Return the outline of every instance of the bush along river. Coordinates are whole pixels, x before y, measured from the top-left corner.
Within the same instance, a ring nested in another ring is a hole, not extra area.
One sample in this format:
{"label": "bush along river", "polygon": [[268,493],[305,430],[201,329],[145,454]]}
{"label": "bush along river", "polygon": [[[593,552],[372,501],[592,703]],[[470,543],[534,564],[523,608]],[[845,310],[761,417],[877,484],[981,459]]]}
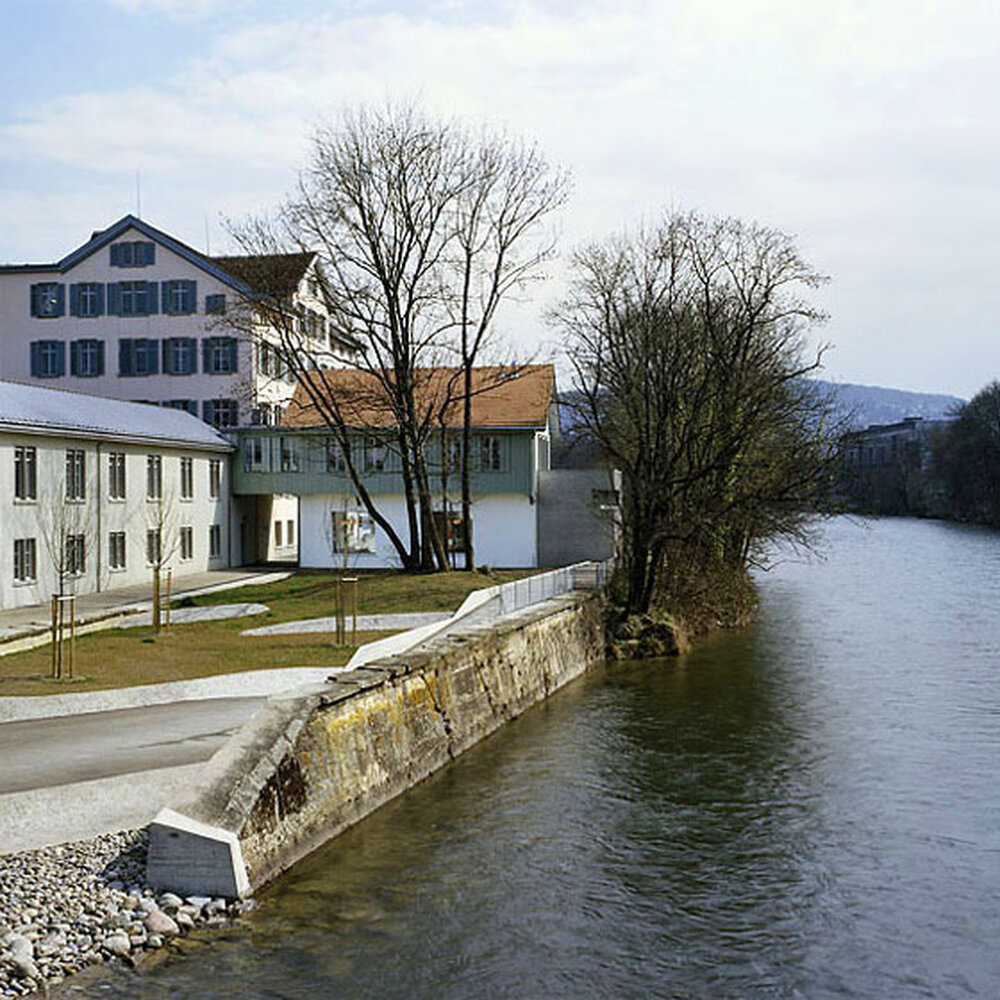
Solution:
{"label": "bush along river", "polygon": [[584,677],[298,865],[259,895],[257,908],[191,954],[61,987],[76,996],[146,998],[488,997],[891,998],[1000,997],[1000,534],[974,528],[901,519],[858,524],[840,518],[825,526],[826,562],[785,562],[760,577],[762,612],[753,627],[704,639],[688,656],[666,661],[610,665]]}

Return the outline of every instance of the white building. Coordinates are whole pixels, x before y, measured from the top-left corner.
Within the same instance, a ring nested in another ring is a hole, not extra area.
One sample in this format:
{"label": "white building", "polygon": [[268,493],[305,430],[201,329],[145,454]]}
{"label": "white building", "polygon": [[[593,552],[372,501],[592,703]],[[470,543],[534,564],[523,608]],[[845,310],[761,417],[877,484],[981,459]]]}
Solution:
{"label": "white building", "polygon": [[[476,561],[498,567],[527,567],[604,557],[611,553],[611,524],[599,511],[608,504],[609,475],[598,470],[581,478],[578,470],[552,471],[550,465],[551,445],[560,432],[552,365],[526,365],[514,379],[497,379],[497,369],[474,369],[472,405],[472,527]],[[267,498],[276,493],[298,496],[300,507],[300,566],[323,568],[386,568],[400,564],[392,539],[363,506],[347,470],[344,454],[305,393],[300,390],[279,428],[246,429],[240,433],[241,454],[233,468],[233,492],[245,557],[252,556],[253,539],[261,539],[270,517]],[[351,417],[352,457],[375,507],[403,543],[409,545],[409,532],[398,451],[394,448],[392,419],[363,373],[340,368],[322,373],[325,389]],[[454,457],[461,425],[461,400],[456,399],[426,448],[436,518],[440,518],[446,545],[459,566],[462,535],[460,492]],[[455,369],[422,370],[419,409],[445,398],[444,387],[454,379]],[[441,426],[445,428],[444,450],[452,454],[450,474],[443,477]],[[561,536],[567,543],[560,546],[545,534]]]}
{"label": "white building", "polygon": [[[295,387],[275,348],[282,334],[262,322],[252,303],[280,303],[296,333],[321,365],[332,364],[355,347],[332,336],[322,292],[316,253],[300,253],[250,257],[209,257],[132,215],[122,218],[55,263],[0,266],[0,378],[181,409],[218,428],[277,423]],[[292,498],[277,498],[272,506],[277,521],[285,523],[297,515]],[[263,558],[294,559],[297,550],[282,535],[283,545],[271,545]]]}
{"label": "white building", "polygon": [[234,448],[221,434],[186,412],[0,381],[0,608],[47,602],[54,593],[81,594],[149,581],[155,562],[178,576],[230,566],[230,513],[229,454]]}

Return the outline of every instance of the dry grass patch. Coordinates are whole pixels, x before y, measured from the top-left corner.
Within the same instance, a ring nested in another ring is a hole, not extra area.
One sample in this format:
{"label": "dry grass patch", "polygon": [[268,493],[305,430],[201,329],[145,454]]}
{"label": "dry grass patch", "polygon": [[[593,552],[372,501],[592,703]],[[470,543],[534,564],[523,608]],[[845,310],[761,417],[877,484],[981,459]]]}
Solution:
{"label": "dry grass patch", "polygon": [[[208,622],[174,625],[154,636],[150,627],[100,631],[77,638],[74,679],[57,681],[50,678],[50,646],[45,646],[0,658],[0,696],[55,694],[169,682],[243,671],[293,667],[330,667],[346,665],[355,646],[334,646],[332,633],[310,633],[269,636],[242,636],[242,630],[284,622],[334,615],[337,579],[342,576],[358,576],[358,614],[454,610],[471,591],[531,574],[526,570],[485,574],[460,572],[417,576],[388,571],[371,571],[363,573],[300,572],[276,583],[243,587],[176,602],[185,607],[251,602],[265,603],[271,610],[260,615]],[[358,632],[358,645],[391,633]]]}

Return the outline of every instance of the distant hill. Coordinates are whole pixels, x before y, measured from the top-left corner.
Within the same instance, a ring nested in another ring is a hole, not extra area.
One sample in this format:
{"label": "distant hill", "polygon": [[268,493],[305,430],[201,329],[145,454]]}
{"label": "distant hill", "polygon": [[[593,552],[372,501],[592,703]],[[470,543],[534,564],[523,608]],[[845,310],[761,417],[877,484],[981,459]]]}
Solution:
{"label": "distant hill", "polygon": [[947,416],[958,406],[967,401],[959,397],[943,394],[921,393],[883,387],[831,382],[820,380],[810,380],[819,390],[832,392],[838,416],[842,417],[855,429],[861,429],[873,424],[890,424],[912,416],[930,418]]}

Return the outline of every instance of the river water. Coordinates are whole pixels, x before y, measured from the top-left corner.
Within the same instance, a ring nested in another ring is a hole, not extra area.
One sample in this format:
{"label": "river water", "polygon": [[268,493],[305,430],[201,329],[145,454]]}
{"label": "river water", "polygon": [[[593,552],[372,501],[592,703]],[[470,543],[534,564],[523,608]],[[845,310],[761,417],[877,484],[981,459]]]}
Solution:
{"label": "river water", "polygon": [[967,527],[899,519],[859,525],[840,518],[825,526],[826,561],[783,563],[761,577],[762,613],[752,628],[711,637],[684,659],[595,670],[311,857],[261,895],[259,909],[240,926],[185,957],[88,983],[84,996],[199,998],[467,997],[898,998],[1000,997],[1000,534]]}

